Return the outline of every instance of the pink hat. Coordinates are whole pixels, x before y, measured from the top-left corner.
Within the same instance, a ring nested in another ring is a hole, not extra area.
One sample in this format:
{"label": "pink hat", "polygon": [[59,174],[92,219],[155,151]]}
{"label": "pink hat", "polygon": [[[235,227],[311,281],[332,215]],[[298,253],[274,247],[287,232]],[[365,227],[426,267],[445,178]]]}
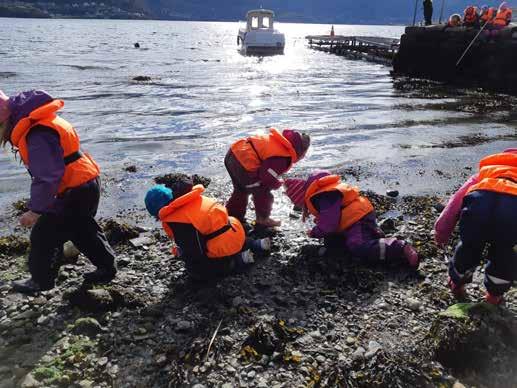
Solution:
{"label": "pink hat", "polygon": [[284,184],[286,191],[286,195],[288,196],[295,206],[303,207],[304,203],[304,199],[306,188],[305,190],[305,186],[306,180],[299,178],[291,178],[289,179],[285,179]]}
{"label": "pink hat", "polygon": [[9,103],[9,97],[6,95],[0,90],[0,124],[5,122],[9,117],[10,116]]}
{"label": "pink hat", "polygon": [[295,130],[289,129],[284,129],[282,134],[293,146],[299,159],[302,159],[305,155],[310,145],[310,137],[306,134],[301,133]]}
{"label": "pink hat", "polygon": [[506,149],[502,152],[507,153],[517,153],[517,148],[509,148],[507,149]]}

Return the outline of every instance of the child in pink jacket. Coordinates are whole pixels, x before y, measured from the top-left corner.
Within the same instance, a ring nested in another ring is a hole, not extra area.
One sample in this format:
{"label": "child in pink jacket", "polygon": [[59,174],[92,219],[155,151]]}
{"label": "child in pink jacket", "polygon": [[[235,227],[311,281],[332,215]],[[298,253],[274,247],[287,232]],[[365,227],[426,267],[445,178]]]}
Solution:
{"label": "child in pink jacket", "polygon": [[[517,256],[513,248],[517,242],[517,196],[510,193],[501,192],[498,186],[491,187],[485,183],[490,179],[496,182],[500,179],[507,185],[517,185],[515,181],[505,176],[485,178],[487,168],[496,168],[508,171],[517,168],[510,165],[487,165],[482,161],[479,173],[472,176],[463,185],[451,198],[435,224],[435,241],[441,248],[448,243],[458,220],[460,224],[460,239],[453,258],[449,264],[449,286],[456,297],[461,299],[466,297],[465,284],[471,282],[473,273],[480,261],[487,244],[489,248],[489,261],[485,270],[486,301],[493,304],[500,304],[503,299],[502,295],[510,288],[517,275]],[[483,159],[500,160],[504,159],[506,154],[517,154],[517,148],[505,150],[502,154],[497,154]],[[517,160],[516,158],[505,158]]]}

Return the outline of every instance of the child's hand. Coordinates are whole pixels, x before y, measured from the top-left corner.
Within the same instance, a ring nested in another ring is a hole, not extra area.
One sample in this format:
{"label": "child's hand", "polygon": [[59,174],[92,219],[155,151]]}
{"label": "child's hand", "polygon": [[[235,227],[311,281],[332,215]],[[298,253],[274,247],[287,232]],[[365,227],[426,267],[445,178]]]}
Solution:
{"label": "child's hand", "polygon": [[21,225],[27,228],[29,228],[33,227],[35,223],[36,223],[40,216],[40,215],[31,211],[27,211],[20,217],[19,221]]}

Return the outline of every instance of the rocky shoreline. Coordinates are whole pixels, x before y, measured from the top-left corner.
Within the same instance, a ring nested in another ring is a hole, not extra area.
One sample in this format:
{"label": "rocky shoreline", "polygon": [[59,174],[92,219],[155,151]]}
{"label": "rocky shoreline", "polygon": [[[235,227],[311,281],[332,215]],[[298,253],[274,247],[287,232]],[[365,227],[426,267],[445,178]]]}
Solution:
{"label": "rocky shoreline", "polygon": [[[61,268],[56,289],[31,297],[11,293],[8,282],[25,274],[24,254],[28,247],[25,232],[0,238],[0,387],[189,387],[397,387],[516,387],[517,375],[514,365],[517,358],[517,294],[514,289],[508,293],[506,307],[492,311],[476,303],[464,318],[442,312],[455,303],[447,290],[445,253],[434,245],[431,230],[440,209],[440,199],[432,196],[405,196],[394,198],[369,192],[367,196],[374,202],[384,230],[390,235],[405,237],[418,248],[423,261],[419,272],[397,267],[366,267],[348,257],[318,257],[318,245],[304,237],[303,225],[285,198],[277,196],[276,206],[281,208],[284,227],[272,235],[274,247],[269,256],[260,258],[250,271],[229,277],[215,284],[196,284],[186,278],[183,263],[170,256],[170,244],[156,224],[152,229],[131,227],[147,216],[142,209],[131,210],[103,223],[118,254],[119,274],[113,284],[86,288],[81,285],[81,274],[92,268],[83,257],[67,262]],[[476,280],[468,289],[473,301],[480,300],[483,292],[480,274],[476,273]],[[224,199],[228,187],[212,181],[208,193]],[[263,235],[265,231],[252,231],[256,235]]]}

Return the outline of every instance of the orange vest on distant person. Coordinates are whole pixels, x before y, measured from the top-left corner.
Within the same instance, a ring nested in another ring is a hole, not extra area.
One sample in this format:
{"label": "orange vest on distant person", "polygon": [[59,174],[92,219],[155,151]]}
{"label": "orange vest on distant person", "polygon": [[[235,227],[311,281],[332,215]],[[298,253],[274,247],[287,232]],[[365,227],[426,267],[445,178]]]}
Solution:
{"label": "orange vest on distant person", "polygon": [[507,8],[504,10],[502,10],[498,12],[493,22],[494,25],[499,26],[506,26],[511,22],[512,16],[512,10],[511,8]]}
{"label": "orange vest on distant person", "polygon": [[275,129],[271,127],[270,134],[264,135],[255,135],[235,142],[231,147],[231,151],[245,170],[249,172],[256,172],[260,167],[262,161],[272,157],[286,157],[290,159],[289,169],[299,159],[291,142],[287,139]]}
{"label": "orange vest on distant person", "polygon": [[497,10],[494,8],[492,7],[488,9],[482,14],[480,19],[485,23],[490,22],[495,18]]}
{"label": "orange vest on distant person", "polygon": [[339,232],[345,230],[374,210],[373,206],[368,199],[360,195],[357,187],[352,186],[342,183],[340,177],[336,175],[330,175],[319,179],[313,182],[306,191],[305,198],[305,205],[309,212],[316,217],[320,215],[312,203],[312,199],[319,194],[326,192],[339,191],[342,195],[342,207],[339,230],[335,232]]}
{"label": "orange vest on distant person", "polygon": [[477,20],[478,16],[478,12],[477,7],[471,6],[470,6],[466,8],[464,12],[464,22],[470,24],[475,23]]}
{"label": "orange vest on distant person", "polygon": [[61,146],[63,150],[63,157],[65,164],[65,170],[58,190],[58,194],[63,194],[66,190],[77,187],[99,176],[100,171],[98,166],[90,156],[81,152],[80,147],[80,141],[78,136],[72,125],[55,114],[64,106],[63,100],[55,100],[34,110],[26,117],[20,120],[11,132],[10,139],[12,145],[18,149],[23,162],[28,167],[29,155],[27,141],[27,137],[33,127],[38,126],[43,126],[54,129],[59,136]]}
{"label": "orange vest on distant person", "polygon": [[[228,216],[227,209],[213,199],[206,197],[202,195],[205,189],[202,185],[196,185],[190,192],[174,200],[167,206],[161,209],[159,213],[159,218],[162,222],[163,227],[170,238],[174,239],[173,231],[167,223],[180,223],[192,225],[206,240],[206,256],[212,259],[216,259],[237,254],[242,250],[245,242],[245,232],[243,226],[236,218]],[[192,244],[196,244],[200,241],[192,241]]]}
{"label": "orange vest on distant person", "polygon": [[500,153],[484,157],[480,163],[479,179],[479,183],[473,186],[469,190],[469,192],[480,190],[492,191],[504,194],[517,195],[517,154],[511,153]]}

